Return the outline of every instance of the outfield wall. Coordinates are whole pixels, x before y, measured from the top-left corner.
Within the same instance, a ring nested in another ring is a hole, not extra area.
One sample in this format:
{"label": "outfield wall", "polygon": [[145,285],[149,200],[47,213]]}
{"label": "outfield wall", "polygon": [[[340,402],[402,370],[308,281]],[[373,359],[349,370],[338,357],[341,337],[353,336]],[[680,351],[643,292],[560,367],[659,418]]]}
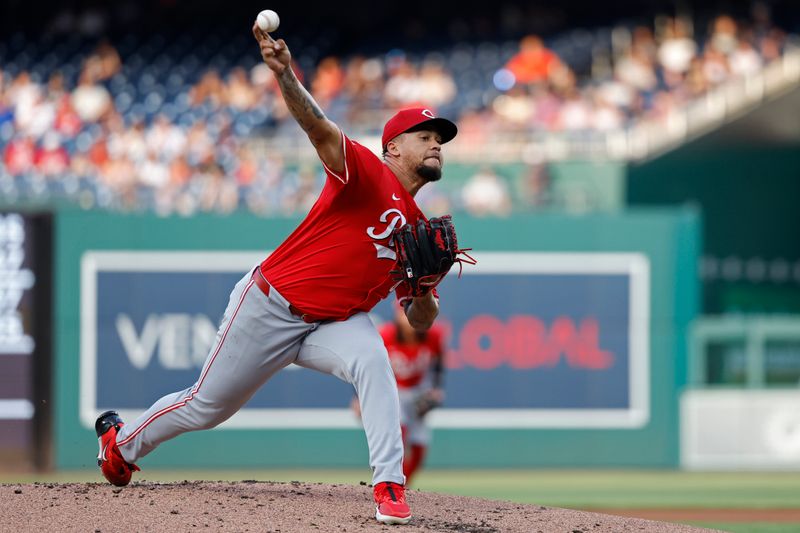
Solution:
{"label": "outfield wall", "polygon": [[[446,378],[447,406],[432,415],[435,442],[429,457],[430,466],[634,466],[669,467],[678,465],[678,390],[686,381],[685,333],[698,308],[696,264],[699,247],[699,217],[691,211],[652,210],[625,214],[520,216],[504,219],[456,218],[461,244],[475,249],[480,265],[465,270],[461,280],[451,274],[441,286],[443,325],[449,335]],[[55,238],[55,463],[62,468],[93,467],[96,442],[91,423],[98,412],[114,407],[130,418],[164,394],[190,386],[196,378],[234,283],[293,229],[298,220],[267,220],[247,215],[177,218],[68,212],[57,215]],[[215,430],[184,435],[162,446],[142,462],[149,467],[197,467],[366,466],[366,440],[347,406],[353,391],[332,377],[302,369],[286,370],[271,380],[235,417]],[[374,312],[376,321],[389,319],[390,307],[384,302]]]}

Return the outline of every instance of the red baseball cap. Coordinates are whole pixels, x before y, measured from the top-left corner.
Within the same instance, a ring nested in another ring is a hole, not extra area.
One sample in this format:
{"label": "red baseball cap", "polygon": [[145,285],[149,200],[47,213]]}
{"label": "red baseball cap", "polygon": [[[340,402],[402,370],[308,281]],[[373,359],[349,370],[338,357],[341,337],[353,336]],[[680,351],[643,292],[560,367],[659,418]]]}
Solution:
{"label": "red baseball cap", "polygon": [[386,147],[387,143],[399,135],[413,129],[423,129],[422,125],[428,126],[432,130],[440,134],[443,144],[453,139],[457,133],[457,128],[455,124],[449,120],[435,116],[434,112],[427,108],[418,107],[400,110],[390,119],[385,124],[382,137],[382,149]]}

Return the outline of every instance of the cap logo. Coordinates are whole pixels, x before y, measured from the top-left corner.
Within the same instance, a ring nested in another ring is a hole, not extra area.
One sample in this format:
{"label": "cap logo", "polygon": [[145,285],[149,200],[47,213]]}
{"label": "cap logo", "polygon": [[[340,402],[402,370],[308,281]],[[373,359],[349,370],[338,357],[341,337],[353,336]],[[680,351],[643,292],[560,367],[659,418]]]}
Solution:
{"label": "cap logo", "polygon": [[433,112],[428,109],[424,109],[421,113],[422,115],[431,119],[432,119],[436,118],[433,113]]}

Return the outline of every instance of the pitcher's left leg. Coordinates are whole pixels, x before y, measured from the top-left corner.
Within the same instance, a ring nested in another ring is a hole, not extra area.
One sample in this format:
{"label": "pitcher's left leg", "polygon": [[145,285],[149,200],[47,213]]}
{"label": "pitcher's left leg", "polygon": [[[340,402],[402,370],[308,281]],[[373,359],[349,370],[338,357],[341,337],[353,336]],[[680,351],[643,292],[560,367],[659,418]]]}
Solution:
{"label": "pitcher's left leg", "polygon": [[373,483],[386,482],[405,484],[402,468],[403,448],[400,424],[400,411],[396,383],[388,358],[388,354],[381,338],[367,314],[361,312],[345,321],[323,323],[305,338],[295,364],[333,375],[354,386],[360,403],[362,423],[366,434],[373,473]]}
{"label": "pitcher's left leg", "polygon": [[362,421],[366,434],[373,473],[373,490],[376,507],[375,516],[378,521],[387,524],[407,524],[412,516],[405,499],[405,480],[402,469],[403,449],[400,422],[400,411],[396,383],[383,342],[366,313],[360,313],[345,321],[322,324],[307,336],[300,348],[296,364],[337,376],[355,387],[360,403]]}

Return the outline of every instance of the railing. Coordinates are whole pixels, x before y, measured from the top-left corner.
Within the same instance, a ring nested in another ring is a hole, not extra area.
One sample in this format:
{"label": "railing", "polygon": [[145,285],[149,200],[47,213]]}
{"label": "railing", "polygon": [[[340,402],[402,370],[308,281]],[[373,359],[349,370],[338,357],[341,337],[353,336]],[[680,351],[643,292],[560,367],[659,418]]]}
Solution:
{"label": "railing", "polygon": [[789,44],[783,56],[767,65],[759,72],[746,78],[736,78],[723,83],[700,98],[670,114],[665,123],[645,120],[640,122],[628,130],[625,142],[620,139],[615,145],[616,157],[635,160],[652,157],[686,141],[713,129],[728,121],[733,119],[767,101],[783,94],[800,85],[800,44]]}
{"label": "railing", "polygon": [[[712,344],[735,343],[744,346],[744,385],[748,388],[763,388],[769,385],[767,377],[767,344],[771,342],[797,342],[800,346],[800,316],[789,315],[785,316],[732,317],[699,317],[692,325],[689,340],[689,355],[688,380],[691,387],[706,387],[710,385],[708,372],[709,364],[709,349]],[[800,368],[800,360],[796,366]]]}

